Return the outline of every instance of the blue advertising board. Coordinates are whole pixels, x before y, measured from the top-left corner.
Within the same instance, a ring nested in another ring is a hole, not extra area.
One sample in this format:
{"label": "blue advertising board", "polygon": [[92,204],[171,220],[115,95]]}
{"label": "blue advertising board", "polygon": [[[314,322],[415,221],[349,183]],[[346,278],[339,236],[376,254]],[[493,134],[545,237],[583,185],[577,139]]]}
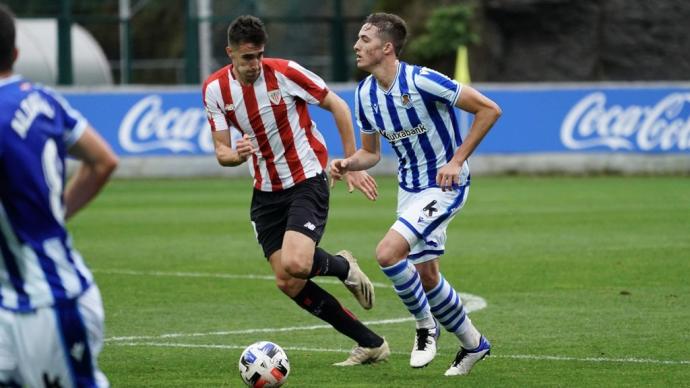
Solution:
{"label": "blue advertising board", "polygon": [[[477,150],[477,154],[569,153],[575,152],[638,153],[690,153],[690,86],[586,87],[481,87],[477,88],[498,103],[505,113]],[[121,156],[207,155],[214,153],[210,130],[202,104],[200,91],[188,90],[152,90],[89,92],[65,91],[65,96],[75,108],[81,111]],[[325,138],[332,155],[341,155],[343,150],[331,114],[317,107],[311,107],[312,118]],[[354,87],[335,91],[353,107]],[[471,114],[458,115],[465,130],[471,122]],[[383,154],[394,158],[394,154],[384,140]]]}

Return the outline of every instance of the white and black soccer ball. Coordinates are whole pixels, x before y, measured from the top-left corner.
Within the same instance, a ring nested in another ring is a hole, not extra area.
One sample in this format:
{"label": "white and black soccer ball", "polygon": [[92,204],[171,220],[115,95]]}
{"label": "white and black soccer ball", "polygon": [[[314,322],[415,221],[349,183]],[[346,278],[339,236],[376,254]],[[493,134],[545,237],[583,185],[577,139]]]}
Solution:
{"label": "white and black soccer ball", "polygon": [[274,343],[266,341],[261,341],[250,345],[242,352],[239,362],[239,369],[242,380],[250,387],[261,388],[267,388],[280,387],[286,382],[290,369],[289,361],[286,353],[281,347]]}

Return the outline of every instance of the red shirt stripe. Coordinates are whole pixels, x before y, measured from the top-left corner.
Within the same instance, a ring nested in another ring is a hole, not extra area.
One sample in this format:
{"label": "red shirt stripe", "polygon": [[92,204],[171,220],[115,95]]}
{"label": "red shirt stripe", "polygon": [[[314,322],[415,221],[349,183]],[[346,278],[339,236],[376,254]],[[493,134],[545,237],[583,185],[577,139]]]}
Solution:
{"label": "red shirt stripe", "polygon": [[281,93],[276,76],[273,69],[264,64],[263,69],[266,82],[267,92],[270,100],[272,93],[281,96],[279,101],[276,105],[272,99],[271,105],[281,139],[285,152],[285,157],[289,167],[294,182],[299,182],[305,179],[304,170],[298,154],[295,148],[295,144],[292,130],[287,113],[287,108],[284,100],[280,94]]}
{"label": "red shirt stripe", "polygon": [[[226,70],[219,76],[220,89],[224,104],[223,109],[226,113],[226,119],[230,125],[231,125],[243,134],[245,133],[239,125],[236,116],[231,92],[230,77],[229,75],[232,70],[232,65],[225,67]],[[252,154],[251,156],[254,173],[255,185],[260,188],[263,180],[261,175],[256,155]],[[230,108],[232,109],[225,109]]]}
{"label": "red shirt stripe", "polygon": [[242,91],[246,109],[249,119],[262,155],[266,160],[266,165],[271,183],[272,191],[282,190],[282,184],[274,162],[275,157],[269,143],[268,136],[260,115],[257,98],[256,99],[255,90],[253,85],[242,86]]}
{"label": "red shirt stripe", "polygon": [[250,85],[243,85],[232,75],[232,66],[226,66],[209,77],[203,87],[204,101],[211,125],[213,130],[228,130],[231,125],[251,137],[254,144],[258,145],[259,151],[252,155],[255,188],[264,191],[275,191],[288,188],[320,173],[326,168],[327,158],[326,146],[316,126],[312,121],[306,104],[320,104],[329,92],[324,81],[315,74],[294,62],[281,59],[266,58],[262,62],[262,71],[258,79]]}

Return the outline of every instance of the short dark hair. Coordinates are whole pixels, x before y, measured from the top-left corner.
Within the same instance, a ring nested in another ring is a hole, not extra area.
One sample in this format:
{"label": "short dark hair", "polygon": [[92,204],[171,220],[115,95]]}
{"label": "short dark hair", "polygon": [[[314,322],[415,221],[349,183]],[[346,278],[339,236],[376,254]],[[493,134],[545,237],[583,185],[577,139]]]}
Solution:
{"label": "short dark hair", "polygon": [[406,42],[408,30],[405,21],[397,15],[388,13],[373,13],[366,18],[365,23],[376,27],[380,36],[386,41],[390,41],[393,45],[397,56],[399,57]]}
{"label": "short dark hair", "polygon": [[13,52],[15,48],[15,39],[16,33],[14,19],[14,15],[10,9],[5,4],[0,4],[0,71],[7,71],[12,69],[13,63]]}
{"label": "short dark hair", "polygon": [[263,22],[257,17],[249,15],[244,15],[236,18],[230,25],[227,32],[228,38],[228,46],[236,46],[243,43],[251,43],[255,45],[261,45],[266,44],[268,37]]}

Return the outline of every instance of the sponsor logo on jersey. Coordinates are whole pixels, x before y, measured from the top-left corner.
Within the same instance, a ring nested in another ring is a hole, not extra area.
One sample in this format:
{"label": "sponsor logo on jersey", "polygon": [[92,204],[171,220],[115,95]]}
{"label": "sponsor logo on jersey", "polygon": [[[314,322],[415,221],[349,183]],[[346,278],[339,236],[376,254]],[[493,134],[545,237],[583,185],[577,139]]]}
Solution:
{"label": "sponsor logo on jersey", "polygon": [[384,137],[390,142],[392,143],[402,139],[417,135],[422,134],[429,130],[421,123],[415,127],[410,129],[406,129],[398,132],[381,130],[381,129],[378,130],[380,134]]}
{"label": "sponsor logo on jersey", "polygon": [[314,231],[316,227],[313,223],[309,222],[308,222],[304,224],[304,227],[312,231]]}

